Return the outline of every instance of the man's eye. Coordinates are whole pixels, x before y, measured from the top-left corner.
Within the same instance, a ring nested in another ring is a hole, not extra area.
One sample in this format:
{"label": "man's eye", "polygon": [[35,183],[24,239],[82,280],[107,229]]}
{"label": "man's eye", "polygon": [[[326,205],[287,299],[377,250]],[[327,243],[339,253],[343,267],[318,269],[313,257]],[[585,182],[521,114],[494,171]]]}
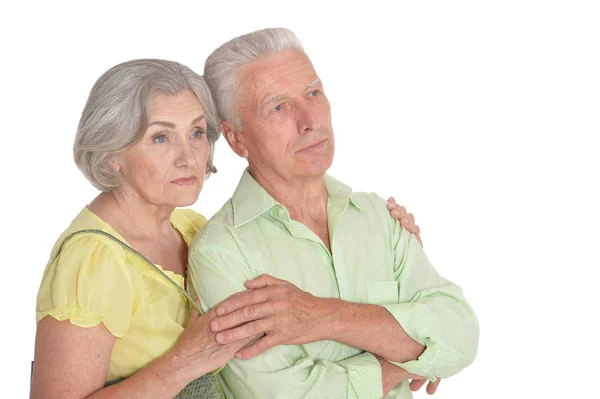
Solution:
{"label": "man's eye", "polygon": [[159,136],[155,136],[153,141],[156,143],[165,143],[167,141],[167,137],[164,135],[157,135]]}
{"label": "man's eye", "polygon": [[319,91],[317,90],[313,90],[315,91],[311,91],[310,94],[309,92],[310,96],[314,97],[318,95],[319,93]]}
{"label": "man's eye", "polygon": [[282,109],[282,105],[280,104],[273,108],[275,111],[280,111]]}

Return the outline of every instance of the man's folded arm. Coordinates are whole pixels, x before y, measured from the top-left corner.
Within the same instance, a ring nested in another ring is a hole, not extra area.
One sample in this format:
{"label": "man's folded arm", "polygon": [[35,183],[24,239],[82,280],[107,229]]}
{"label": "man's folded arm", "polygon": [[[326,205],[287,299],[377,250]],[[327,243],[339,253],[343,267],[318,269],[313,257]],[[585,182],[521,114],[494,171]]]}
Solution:
{"label": "man's folded arm", "polygon": [[321,359],[313,361],[306,356],[299,353],[290,353],[299,351],[291,350],[285,346],[278,346],[250,360],[232,360],[222,372],[224,378],[230,390],[234,393],[235,397],[278,398],[353,398],[358,399],[383,397],[381,370],[380,364],[374,356],[367,352],[336,362]]}
{"label": "man's folded arm", "polygon": [[409,337],[426,347],[418,359],[401,363],[391,362],[410,372],[433,380],[437,377],[447,378],[457,373],[474,361],[478,346],[479,328],[477,318],[462,294],[462,289],[440,276],[430,263],[414,235],[402,228],[399,223],[395,222],[394,234],[395,250],[395,266],[394,275],[399,287],[399,303],[383,305],[395,318]]}
{"label": "man's folded arm", "polygon": [[[323,398],[375,398],[383,396],[381,366],[378,360],[370,353],[366,352],[335,362],[322,359],[314,360],[310,359],[303,345],[280,345],[250,360],[231,360],[221,372],[230,390],[238,397],[300,397]],[[204,247],[193,251],[190,255],[190,279],[193,291],[197,292],[203,308],[207,310],[217,305],[233,294],[245,290],[244,282],[257,276],[242,257],[232,251]]]}

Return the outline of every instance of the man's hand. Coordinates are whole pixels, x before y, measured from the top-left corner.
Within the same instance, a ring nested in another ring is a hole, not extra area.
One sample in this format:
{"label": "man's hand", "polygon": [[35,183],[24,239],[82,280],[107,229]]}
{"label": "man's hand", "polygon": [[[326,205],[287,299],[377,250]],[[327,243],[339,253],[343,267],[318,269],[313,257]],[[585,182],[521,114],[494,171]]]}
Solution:
{"label": "man's hand", "polygon": [[[381,365],[382,373],[382,384],[384,396],[388,394],[391,390],[403,381],[410,379],[411,381],[409,384],[411,391],[416,392],[428,381],[426,378],[413,374],[389,362],[380,356],[374,355]],[[435,393],[441,380],[437,378],[436,382],[429,382],[425,391],[430,395]]]}
{"label": "man's hand", "polygon": [[[413,378],[410,383],[410,387],[411,391],[415,392],[419,390],[428,380],[426,378],[420,377],[418,378]],[[434,382],[429,381],[426,388],[426,392],[430,395],[432,395],[436,392],[438,387],[441,380],[440,378],[436,378],[438,379]]]}
{"label": "man's hand", "polygon": [[328,308],[324,305],[327,299],[316,297],[307,292],[301,290],[291,283],[265,274],[244,284],[248,290],[234,295],[226,300],[216,307],[217,317],[209,323],[211,330],[219,333],[215,336],[218,343],[225,344],[261,334],[266,334],[253,344],[239,351],[235,356],[239,359],[248,359],[258,355],[276,346],[284,344],[303,344],[324,339],[319,333],[320,327],[324,325],[323,317],[327,314]]}

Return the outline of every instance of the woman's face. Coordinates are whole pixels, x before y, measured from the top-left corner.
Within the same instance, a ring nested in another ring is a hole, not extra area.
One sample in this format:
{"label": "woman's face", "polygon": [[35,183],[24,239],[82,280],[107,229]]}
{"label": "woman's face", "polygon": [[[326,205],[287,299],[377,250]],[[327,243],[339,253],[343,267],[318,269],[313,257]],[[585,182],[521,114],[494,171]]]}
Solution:
{"label": "woman's face", "polygon": [[189,90],[177,95],[156,95],[151,103],[147,128],[141,140],[126,150],[116,161],[115,166],[121,171],[123,179],[121,186],[117,189],[128,195],[138,195],[148,202],[155,205],[173,207],[189,206],[196,202],[204,182],[209,146],[206,133],[207,124],[203,107],[193,93]]}

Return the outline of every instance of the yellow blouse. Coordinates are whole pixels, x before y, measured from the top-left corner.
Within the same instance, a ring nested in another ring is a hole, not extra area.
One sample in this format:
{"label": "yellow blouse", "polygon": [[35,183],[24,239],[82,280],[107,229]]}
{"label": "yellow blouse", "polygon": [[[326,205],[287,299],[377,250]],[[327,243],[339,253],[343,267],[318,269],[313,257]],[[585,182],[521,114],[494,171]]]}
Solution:
{"label": "yellow blouse", "polygon": [[[186,298],[169,282],[136,255],[123,249],[119,244],[99,234],[83,233],[72,238],[66,243],[57,259],[56,254],[65,237],[76,231],[86,229],[96,229],[104,231],[126,242],[113,228],[85,207],[58,240],[54,247],[43,277],[37,299],[37,322],[48,315],[58,320],[69,320],[72,324],[82,327],[93,327],[102,322],[110,333],[117,338],[111,356],[107,381],[128,377],[171,349],[184,329],[189,316],[189,308]],[[207,221],[203,216],[189,209],[176,209],[171,216],[171,223],[181,234],[188,246],[196,234]],[[184,276],[168,271],[164,272],[183,288],[185,283]]]}

